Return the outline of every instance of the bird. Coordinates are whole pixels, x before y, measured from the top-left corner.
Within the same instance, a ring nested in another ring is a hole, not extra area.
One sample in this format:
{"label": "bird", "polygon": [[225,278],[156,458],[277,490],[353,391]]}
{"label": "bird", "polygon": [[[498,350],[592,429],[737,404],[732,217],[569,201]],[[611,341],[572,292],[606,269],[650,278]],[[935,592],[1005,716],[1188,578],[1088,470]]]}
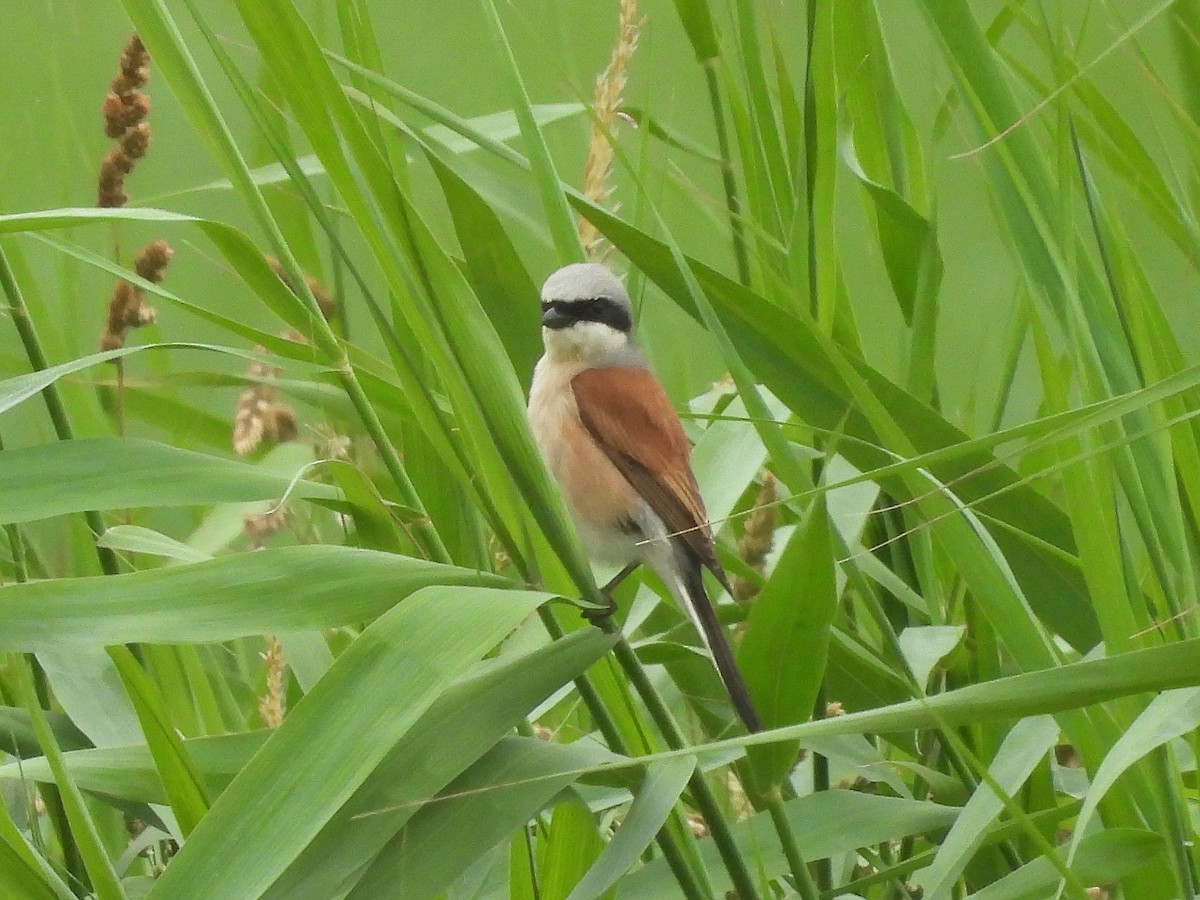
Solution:
{"label": "bird", "polygon": [[541,289],[541,326],[545,352],[533,370],[527,413],[536,443],[561,492],[584,549],[594,562],[623,568],[602,590],[611,605],[611,590],[642,563],[656,573],[697,628],[738,715],[750,733],[763,728],[705,585],[703,573],[707,568],[726,591],[733,592],[717,555],[711,530],[690,461],[690,447],[677,413],[634,338],[632,308],[627,291],[613,272],[599,263],[573,263],[552,272]]}

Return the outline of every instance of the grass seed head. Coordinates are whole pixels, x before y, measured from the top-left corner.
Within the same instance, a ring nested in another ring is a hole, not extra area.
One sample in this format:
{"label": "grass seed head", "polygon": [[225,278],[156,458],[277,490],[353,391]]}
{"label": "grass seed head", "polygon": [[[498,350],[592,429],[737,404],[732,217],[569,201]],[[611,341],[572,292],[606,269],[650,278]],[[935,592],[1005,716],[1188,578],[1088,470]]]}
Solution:
{"label": "grass seed head", "polygon": [[[323,283],[311,275],[304,273],[305,282],[317,303],[325,319],[330,321],[337,313],[337,302]],[[279,279],[285,284],[292,293],[298,296],[300,293],[278,259],[273,256],[265,256],[266,260]]]}
{"label": "grass seed head", "polygon": [[135,163],[146,155],[150,141],[150,130],[145,120],[150,110],[150,98],[140,90],[150,80],[149,55],[139,36],[135,32],[128,40],[119,59],[118,70],[102,103],[101,111],[104,119],[104,131],[109,138],[118,142],[103,159],[98,180],[97,205],[102,208],[121,207],[129,199],[124,186],[124,178],[133,170]]}
{"label": "grass seed head", "polygon": [[[778,517],[775,502],[778,496],[775,477],[767,471],[764,475],[761,487],[755,501],[755,510],[747,517],[744,531],[737,544],[737,556],[759,574],[763,574],[765,561],[772,548]],[[748,579],[737,577],[733,579],[734,599],[744,604],[758,594],[759,587]]]}
{"label": "grass seed head", "polygon": [[[588,154],[584,169],[584,195],[598,205],[606,204],[614,191],[610,183],[614,153],[609,137],[614,135],[619,121],[624,89],[627,82],[627,69],[637,47],[639,35],[644,19],[638,19],[637,0],[622,0],[619,11],[618,36],[608,66],[597,78],[593,107],[594,116]],[[581,242],[589,259],[600,259],[602,240],[599,232],[587,219],[581,219],[578,228]]]}

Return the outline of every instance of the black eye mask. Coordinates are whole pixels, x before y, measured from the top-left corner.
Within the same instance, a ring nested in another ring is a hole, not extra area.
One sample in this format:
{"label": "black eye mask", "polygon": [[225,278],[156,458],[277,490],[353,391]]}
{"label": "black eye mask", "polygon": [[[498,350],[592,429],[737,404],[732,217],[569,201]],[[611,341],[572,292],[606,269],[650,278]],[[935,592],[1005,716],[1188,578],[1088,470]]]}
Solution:
{"label": "black eye mask", "polygon": [[631,329],[632,322],[629,310],[622,304],[610,298],[602,296],[569,301],[559,300],[542,302],[542,325],[551,328],[565,328],[576,322],[585,321],[602,323],[627,334]]}

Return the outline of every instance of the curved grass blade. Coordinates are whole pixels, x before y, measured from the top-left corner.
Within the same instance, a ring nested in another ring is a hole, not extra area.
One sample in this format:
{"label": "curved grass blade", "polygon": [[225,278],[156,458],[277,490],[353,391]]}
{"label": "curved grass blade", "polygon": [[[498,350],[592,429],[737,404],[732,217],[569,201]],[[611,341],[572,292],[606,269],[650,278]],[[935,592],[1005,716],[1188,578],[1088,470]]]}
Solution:
{"label": "curved grass blade", "polygon": [[[544,699],[584,671],[609,650],[616,637],[588,628],[527,653],[517,651],[480,664],[450,685],[263,896],[283,900],[301,895],[334,896],[357,882],[353,893],[365,897],[395,895],[395,889],[383,890],[382,884],[394,884],[395,868],[387,863],[406,858],[407,833],[398,841],[392,837],[422,810],[441,803],[438,793],[494,746],[496,742]],[[432,759],[428,748],[436,745],[442,748]],[[467,832],[456,836],[456,842],[470,841]],[[475,853],[482,853],[488,847],[476,846]]]}
{"label": "curved grass blade", "polygon": [[639,857],[663,826],[692,775],[696,762],[695,758],[686,756],[650,766],[641,784],[635,792],[634,800],[620,827],[593,865],[571,891],[566,900],[593,900],[612,888],[636,863]]}
{"label": "curved grass blade", "polygon": [[340,495],[334,486],[276,475],[244,462],[210,456],[144,439],[128,438],[92,438],[0,451],[0,495],[5,498],[0,510],[0,522],[19,523],[91,509],[204,505],[215,503],[278,499],[285,496],[333,501]]}
{"label": "curved grass blade", "polygon": [[156,883],[149,898],[247,900],[258,897],[286,869],[438,699],[448,686],[549,597],[544,594],[439,586],[425,589],[379,618],[354,641],[313,689],[294,707],[270,739],[227,788]]}
{"label": "curved grass blade", "polygon": [[185,749],[181,738],[171,721],[166,704],[157,686],[125,646],[109,647],[109,654],[118,671],[137,716],[183,838],[188,837],[208,811],[209,804],[203,776]]}
{"label": "curved grass blade", "polygon": [[81,856],[97,900],[128,900],[101,839],[98,830],[79,789],[72,779],[63,761],[63,754],[38,702],[26,661],[21,659],[14,672],[20,692],[31,717],[32,726],[45,755],[58,788],[70,826],[71,836]]}
{"label": "curved grass blade", "polygon": [[508,587],[513,584],[500,576],[381,552],[325,545],[271,549],[193,564],[118,575],[65,579],[0,586],[0,650],[35,651],[44,646],[105,645],[134,642],[153,643],[192,643],[228,640],[249,635],[347,626],[376,618],[422,587],[437,585]]}
{"label": "curved grass blade", "polygon": [[349,896],[353,900],[369,900],[390,895],[411,900],[423,900],[437,896],[479,856],[481,847],[494,847],[516,832],[576,779],[576,773],[612,757],[606,750],[584,741],[565,745],[535,739],[508,736],[448,786],[436,802],[423,806],[375,861]]}
{"label": "curved grass blade", "polygon": [[[922,873],[921,881],[930,897],[949,897],[951,889],[983,841],[988,826],[1004,810],[1004,803],[989,783],[981,783],[942,842],[930,866]],[[1059,729],[1053,718],[1045,716],[1022,720],[1007,734],[990,766],[991,774],[998,787],[1011,797],[1017,793],[1036,767],[1048,754],[1058,737]]]}

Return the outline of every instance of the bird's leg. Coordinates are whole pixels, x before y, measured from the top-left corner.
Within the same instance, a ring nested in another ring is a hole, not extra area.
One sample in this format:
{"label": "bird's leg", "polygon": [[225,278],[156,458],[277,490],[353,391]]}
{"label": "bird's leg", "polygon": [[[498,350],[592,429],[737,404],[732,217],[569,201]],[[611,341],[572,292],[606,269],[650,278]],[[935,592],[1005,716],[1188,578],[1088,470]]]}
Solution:
{"label": "bird's leg", "polygon": [[600,594],[606,601],[606,606],[600,608],[583,610],[582,616],[594,625],[597,621],[611,616],[617,610],[617,605],[611,594],[616,587],[636,569],[641,561],[635,561],[626,566],[621,570],[600,589]]}

